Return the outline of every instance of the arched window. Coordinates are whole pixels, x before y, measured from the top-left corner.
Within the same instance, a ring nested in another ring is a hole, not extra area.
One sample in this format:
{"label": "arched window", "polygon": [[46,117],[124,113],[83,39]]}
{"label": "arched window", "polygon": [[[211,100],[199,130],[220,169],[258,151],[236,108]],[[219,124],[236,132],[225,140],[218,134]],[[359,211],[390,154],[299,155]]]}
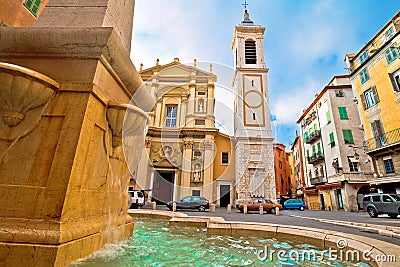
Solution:
{"label": "arched window", "polygon": [[251,39],[249,39],[245,41],[245,60],[246,64],[256,64],[257,62],[256,45],[255,41]]}

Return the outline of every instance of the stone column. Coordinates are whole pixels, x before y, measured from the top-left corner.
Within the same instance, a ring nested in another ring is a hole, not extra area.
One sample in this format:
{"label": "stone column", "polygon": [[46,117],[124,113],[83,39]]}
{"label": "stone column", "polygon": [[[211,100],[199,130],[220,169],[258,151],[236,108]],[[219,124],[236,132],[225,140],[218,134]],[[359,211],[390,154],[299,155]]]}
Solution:
{"label": "stone column", "polygon": [[191,173],[191,162],[193,150],[193,139],[189,138],[185,138],[183,141],[183,151],[182,166],[181,183],[182,189],[181,191],[182,197],[191,195],[190,186],[191,178],[192,180]]}

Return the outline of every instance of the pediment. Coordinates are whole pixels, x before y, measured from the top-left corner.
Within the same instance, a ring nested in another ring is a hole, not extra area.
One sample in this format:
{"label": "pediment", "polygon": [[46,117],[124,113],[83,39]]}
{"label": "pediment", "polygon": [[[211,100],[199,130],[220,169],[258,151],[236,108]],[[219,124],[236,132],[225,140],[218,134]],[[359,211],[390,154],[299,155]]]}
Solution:
{"label": "pediment", "polygon": [[191,69],[188,68],[190,67],[180,64],[182,65],[177,65],[169,67],[164,69],[159,73],[159,77],[168,76],[189,76],[191,73]]}
{"label": "pediment", "polygon": [[175,61],[164,65],[157,65],[151,68],[141,71],[140,74],[144,80],[146,80],[155,75],[160,79],[164,77],[168,79],[172,77],[178,78],[180,77],[185,78],[189,78],[193,74],[198,77],[211,79],[215,80],[216,78],[215,74],[187,65]]}
{"label": "pediment", "polygon": [[178,86],[165,86],[159,88],[156,93],[157,97],[160,97],[167,94],[170,95],[185,96],[189,96],[190,92],[186,89]]}

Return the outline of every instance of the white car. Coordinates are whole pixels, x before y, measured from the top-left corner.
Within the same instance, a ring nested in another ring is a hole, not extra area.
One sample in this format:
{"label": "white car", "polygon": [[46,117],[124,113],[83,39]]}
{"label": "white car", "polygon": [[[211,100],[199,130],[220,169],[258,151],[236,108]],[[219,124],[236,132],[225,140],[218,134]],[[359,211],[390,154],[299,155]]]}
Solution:
{"label": "white car", "polygon": [[130,203],[129,203],[130,208],[138,208],[144,205],[145,203],[145,197],[142,191],[138,190],[131,190],[133,191],[128,191],[130,198]]}

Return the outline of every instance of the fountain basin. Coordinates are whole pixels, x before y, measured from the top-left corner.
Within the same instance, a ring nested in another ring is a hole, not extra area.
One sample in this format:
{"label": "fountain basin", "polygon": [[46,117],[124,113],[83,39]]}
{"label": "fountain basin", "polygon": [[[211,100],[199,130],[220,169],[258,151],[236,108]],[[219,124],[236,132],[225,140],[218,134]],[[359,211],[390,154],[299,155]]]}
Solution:
{"label": "fountain basin", "polygon": [[[223,218],[193,217],[178,213],[151,211],[136,211],[132,213],[135,219],[135,231],[132,237],[118,244],[111,246],[87,258],[72,264],[71,266],[218,266],[320,266],[396,266],[396,263],[365,261],[348,261],[342,256],[344,260],[338,259],[330,259],[326,251],[331,246],[336,248],[336,238],[345,239],[348,243],[347,251],[352,250],[363,251],[367,249],[371,251],[370,259],[375,259],[378,255],[382,256],[386,253],[396,255],[397,246],[368,238],[347,234],[308,228],[255,223],[225,222]],[[259,258],[266,249],[278,251],[285,250],[288,254],[282,258],[278,258],[275,253],[271,260]],[[317,255],[317,261],[313,257],[296,259],[295,252],[306,255],[311,251]],[[295,255],[291,259],[288,255]],[[199,226],[200,222],[204,227]]]}

